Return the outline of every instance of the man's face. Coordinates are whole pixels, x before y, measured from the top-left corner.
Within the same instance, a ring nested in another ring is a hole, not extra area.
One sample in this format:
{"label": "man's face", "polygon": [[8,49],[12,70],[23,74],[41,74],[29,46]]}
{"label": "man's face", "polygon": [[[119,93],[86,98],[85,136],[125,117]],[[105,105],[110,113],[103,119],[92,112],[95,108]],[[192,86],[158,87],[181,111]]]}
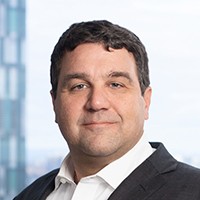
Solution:
{"label": "man's face", "polygon": [[63,135],[68,144],[72,155],[79,156],[106,157],[114,160],[121,156],[133,147],[139,140],[143,132],[144,119],[148,119],[148,112],[151,94],[151,88],[147,89],[142,97],[138,79],[135,60],[132,54],[125,49],[121,49],[117,50],[110,48],[110,51],[105,50],[102,45],[89,43],[80,45],[71,52],[67,52],[64,56],[61,65],[61,69],[58,84],[57,94],[56,98],[52,97],[56,116],[56,120]]}

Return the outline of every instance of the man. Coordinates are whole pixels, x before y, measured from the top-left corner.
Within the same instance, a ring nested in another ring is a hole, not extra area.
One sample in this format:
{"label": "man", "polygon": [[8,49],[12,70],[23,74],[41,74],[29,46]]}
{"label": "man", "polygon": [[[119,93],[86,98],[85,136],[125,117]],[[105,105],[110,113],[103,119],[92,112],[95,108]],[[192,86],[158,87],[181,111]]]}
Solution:
{"label": "man", "polygon": [[60,168],[49,173],[40,178],[18,195],[14,200],[55,200],[59,199],[88,200],[169,200],[200,200],[200,170],[179,162],[172,157],[161,143],[148,143],[143,133],[144,121],[148,119],[148,114],[152,92],[149,79],[148,60],[145,48],[137,36],[128,30],[107,21],[92,21],[74,24],[63,34],[56,45],[51,58],[51,80],[52,88],[51,93],[56,119],[62,134],[68,144],[70,152],[64,160]]}

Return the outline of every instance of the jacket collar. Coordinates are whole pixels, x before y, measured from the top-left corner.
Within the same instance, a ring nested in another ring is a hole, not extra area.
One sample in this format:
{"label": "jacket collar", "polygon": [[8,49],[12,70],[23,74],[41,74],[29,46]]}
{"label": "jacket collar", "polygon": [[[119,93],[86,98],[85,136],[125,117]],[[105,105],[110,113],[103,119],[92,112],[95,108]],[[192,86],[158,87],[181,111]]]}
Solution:
{"label": "jacket collar", "polygon": [[132,199],[138,199],[142,200],[146,198],[151,195],[165,185],[166,181],[163,175],[164,173],[172,171],[176,169],[178,163],[177,162],[168,152],[165,148],[163,144],[159,143],[151,143],[151,146],[157,150],[146,160],[127,177],[111,195],[108,200],[122,200],[127,199],[125,200]]}

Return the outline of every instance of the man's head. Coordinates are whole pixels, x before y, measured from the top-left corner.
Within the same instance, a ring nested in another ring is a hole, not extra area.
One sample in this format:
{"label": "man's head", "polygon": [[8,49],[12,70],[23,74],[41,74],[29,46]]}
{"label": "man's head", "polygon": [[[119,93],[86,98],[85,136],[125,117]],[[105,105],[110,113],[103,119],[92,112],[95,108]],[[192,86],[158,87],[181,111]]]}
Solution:
{"label": "man's head", "polygon": [[96,168],[91,163],[95,165],[98,163],[102,167],[125,154],[128,151],[139,141],[143,133],[144,122],[148,117],[151,95],[151,89],[149,85],[147,57],[144,46],[134,34],[127,30],[118,26],[105,21],[96,21],[72,25],[63,35],[56,46],[52,56],[51,74],[52,88],[51,93],[57,122],[62,133],[68,144],[75,168],[81,165],[89,165],[88,167]]}
{"label": "man's head", "polygon": [[81,44],[90,43],[98,43],[104,45],[105,49],[109,51],[109,47],[116,49],[120,49],[124,48],[128,50],[128,51],[132,53],[135,59],[137,67],[137,73],[139,81],[142,94],[143,95],[146,88],[150,85],[148,63],[148,59],[146,51],[144,46],[136,35],[130,31],[124,28],[104,20],[100,21],[94,21],[78,23],[74,24],[67,30],[63,33],[55,47],[51,57],[51,76],[52,92],[56,98],[57,85],[60,73],[60,64],[62,60],[65,53],[72,51]]}

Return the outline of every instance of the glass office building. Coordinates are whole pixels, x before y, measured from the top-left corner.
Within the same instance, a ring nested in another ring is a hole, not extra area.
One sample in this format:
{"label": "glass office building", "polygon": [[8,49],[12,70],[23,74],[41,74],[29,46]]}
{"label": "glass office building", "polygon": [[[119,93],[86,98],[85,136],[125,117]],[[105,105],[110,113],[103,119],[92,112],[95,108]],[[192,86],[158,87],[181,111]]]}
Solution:
{"label": "glass office building", "polygon": [[24,114],[25,88],[25,54],[24,56],[25,48],[25,0],[0,0],[0,200],[9,200],[25,186],[25,135],[24,124],[25,118]]}

